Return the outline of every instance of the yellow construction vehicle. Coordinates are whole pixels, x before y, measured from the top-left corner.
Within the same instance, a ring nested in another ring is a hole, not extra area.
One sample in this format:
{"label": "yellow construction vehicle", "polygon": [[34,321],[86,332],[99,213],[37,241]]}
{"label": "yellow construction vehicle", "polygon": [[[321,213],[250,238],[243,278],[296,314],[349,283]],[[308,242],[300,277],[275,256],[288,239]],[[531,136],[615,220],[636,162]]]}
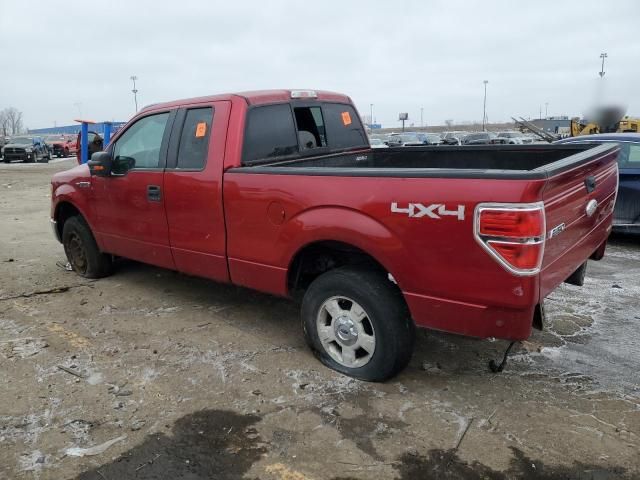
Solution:
{"label": "yellow construction vehicle", "polygon": [[640,119],[634,118],[627,116],[622,117],[625,112],[618,107],[599,108],[595,111],[590,120],[581,120],[577,117],[570,120],[570,130],[571,136],[577,136],[604,133],[640,132]]}
{"label": "yellow construction vehicle", "polygon": [[625,116],[619,123],[617,132],[633,132],[637,133],[640,132],[640,119],[636,118],[630,118],[629,116]]}

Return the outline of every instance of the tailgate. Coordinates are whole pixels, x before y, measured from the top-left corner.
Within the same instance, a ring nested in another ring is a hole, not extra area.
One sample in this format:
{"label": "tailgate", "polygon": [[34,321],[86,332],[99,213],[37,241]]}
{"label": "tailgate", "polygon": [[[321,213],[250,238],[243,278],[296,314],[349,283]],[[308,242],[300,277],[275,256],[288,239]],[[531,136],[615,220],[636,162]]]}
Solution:
{"label": "tailgate", "polygon": [[618,182],[618,170],[616,160],[619,150],[618,146],[609,144],[597,146],[574,155],[558,163],[551,172],[543,193],[543,199],[545,206],[547,238],[540,277],[540,298],[542,299],[565,280],[605,242],[610,232]]}

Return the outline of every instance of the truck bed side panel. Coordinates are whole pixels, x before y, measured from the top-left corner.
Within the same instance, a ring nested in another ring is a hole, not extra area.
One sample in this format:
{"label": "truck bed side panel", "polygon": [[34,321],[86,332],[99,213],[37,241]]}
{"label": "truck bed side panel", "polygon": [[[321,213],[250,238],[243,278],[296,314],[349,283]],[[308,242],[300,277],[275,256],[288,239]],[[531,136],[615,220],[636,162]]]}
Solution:
{"label": "truck bed side panel", "polygon": [[[517,277],[506,271],[480,247],[473,237],[473,212],[478,201],[512,202],[539,201],[544,180],[492,180],[482,179],[337,177],[240,173],[225,172],[224,198],[231,282],[279,295],[287,295],[287,270],[297,252],[311,243],[324,240],[339,241],[357,247],[375,258],[395,278],[408,301],[416,322],[422,326],[479,336],[526,337],[530,330],[531,309],[538,299],[537,277]],[[464,215],[436,214],[441,204],[447,212],[464,208]],[[413,203],[414,217],[405,211]],[[464,306],[469,315],[462,315],[460,305]],[[512,322],[517,316],[520,321],[515,327]],[[432,215],[420,213],[429,208]],[[526,321],[522,323],[523,308]]]}

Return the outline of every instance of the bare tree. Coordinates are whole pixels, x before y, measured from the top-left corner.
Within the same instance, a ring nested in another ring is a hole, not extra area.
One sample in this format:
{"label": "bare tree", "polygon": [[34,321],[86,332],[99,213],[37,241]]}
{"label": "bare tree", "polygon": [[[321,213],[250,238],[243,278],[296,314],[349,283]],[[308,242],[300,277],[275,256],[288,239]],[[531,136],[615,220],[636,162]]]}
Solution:
{"label": "bare tree", "polygon": [[448,119],[446,120],[445,121],[445,125],[449,128],[451,128],[453,124],[453,119]]}
{"label": "bare tree", "polygon": [[6,113],[6,109],[0,111],[0,134],[4,136],[8,136],[10,129],[9,124],[9,120]]}
{"label": "bare tree", "polygon": [[10,107],[4,110],[4,111],[8,121],[8,125],[11,135],[15,135],[21,133],[23,129],[22,116],[22,112],[18,110],[14,107]]}

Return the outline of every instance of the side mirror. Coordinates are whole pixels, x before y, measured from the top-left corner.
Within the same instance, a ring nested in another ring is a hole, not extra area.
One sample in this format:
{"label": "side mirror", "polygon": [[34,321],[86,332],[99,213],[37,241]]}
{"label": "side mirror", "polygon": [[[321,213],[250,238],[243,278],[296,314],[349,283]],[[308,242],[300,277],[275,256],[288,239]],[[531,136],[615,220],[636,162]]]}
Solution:
{"label": "side mirror", "polygon": [[113,164],[113,159],[110,153],[104,151],[100,151],[92,154],[91,158],[88,163],[90,174],[101,177],[106,177],[110,176]]}

